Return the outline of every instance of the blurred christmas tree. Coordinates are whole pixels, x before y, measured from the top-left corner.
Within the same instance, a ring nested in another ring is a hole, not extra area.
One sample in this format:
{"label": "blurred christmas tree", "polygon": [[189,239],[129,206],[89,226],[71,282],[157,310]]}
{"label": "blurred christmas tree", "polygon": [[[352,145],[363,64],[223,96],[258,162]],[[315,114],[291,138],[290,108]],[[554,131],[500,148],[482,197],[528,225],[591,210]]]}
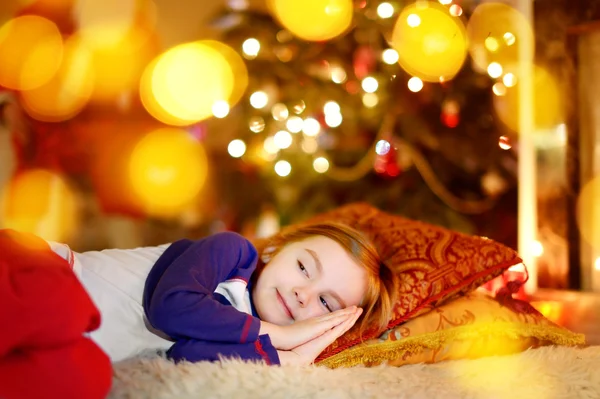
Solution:
{"label": "blurred christmas tree", "polygon": [[[328,40],[303,40],[297,36],[327,34],[327,28],[319,30],[319,15],[313,14],[314,26],[301,24],[301,17],[292,17],[288,24],[299,26],[293,34],[272,16],[278,2],[272,1],[270,14],[249,9],[244,1],[231,1],[225,11],[215,19],[215,26],[222,30],[222,40],[245,57],[250,82],[244,98],[225,118],[226,127],[235,127],[236,139],[228,145],[231,156],[240,157],[244,172],[238,182],[253,173],[268,187],[262,198],[275,204],[285,223],[352,201],[366,201],[388,211],[470,233],[484,234],[514,245],[516,216],[516,163],[508,131],[494,116],[492,90],[506,90],[467,58],[465,21],[477,4],[464,2],[445,6],[436,2],[398,3],[358,1],[352,5],[353,25],[341,35]],[[422,38],[433,48],[429,57],[422,56],[421,43],[404,43],[399,52],[397,36],[406,34],[399,25],[402,19],[410,30],[420,24]],[[421,69],[411,74],[405,72],[411,65]]]}

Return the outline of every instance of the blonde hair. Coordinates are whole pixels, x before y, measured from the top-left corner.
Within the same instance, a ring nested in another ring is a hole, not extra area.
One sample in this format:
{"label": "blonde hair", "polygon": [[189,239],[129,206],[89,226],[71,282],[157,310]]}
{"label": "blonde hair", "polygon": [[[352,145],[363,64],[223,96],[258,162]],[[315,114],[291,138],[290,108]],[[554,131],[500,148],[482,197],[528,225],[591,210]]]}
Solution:
{"label": "blonde hair", "polygon": [[[378,333],[385,330],[392,314],[395,288],[395,277],[392,271],[382,262],[374,245],[360,232],[344,224],[331,222],[313,224],[299,225],[288,227],[272,237],[254,242],[260,255],[275,256],[285,245],[295,242],[301,241],[314,236],[324,236],[333,240],[342,246],[347,253],[361,266],[367,271],[367,288],[362,305],[363,313],[358,323],[360,335],[366,330],[376,329]],[[260,256],[256,271],[251,278],[255,283],[265,266],[264,256]]]}

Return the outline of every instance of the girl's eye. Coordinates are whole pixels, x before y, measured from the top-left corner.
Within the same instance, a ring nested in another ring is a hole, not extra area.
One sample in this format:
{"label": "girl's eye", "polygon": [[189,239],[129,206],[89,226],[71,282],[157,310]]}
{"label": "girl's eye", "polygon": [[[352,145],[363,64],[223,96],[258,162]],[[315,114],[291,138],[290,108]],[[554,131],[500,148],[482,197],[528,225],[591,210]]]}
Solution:
{"label": "girl's eye", "polygon": [[330,312],[332,312],[332,311],[328,304],[326,300],[321,296],[322,297],[319,297],[320,300],[324,307]]}
{"label": "girl's eye", "polygon": [[308,273],[306,269],[302,263],[303,262],[298,261],[298,266],[301,271],[302,272],[306,275],[308,275]]}

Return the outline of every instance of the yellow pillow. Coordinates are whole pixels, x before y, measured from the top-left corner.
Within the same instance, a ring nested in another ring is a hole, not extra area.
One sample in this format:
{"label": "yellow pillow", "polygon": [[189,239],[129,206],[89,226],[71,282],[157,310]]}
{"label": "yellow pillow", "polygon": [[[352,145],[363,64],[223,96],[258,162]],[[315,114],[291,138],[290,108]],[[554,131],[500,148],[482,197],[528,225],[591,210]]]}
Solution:
{"label": "yellow pillow", "polygon": [[501,305],[500,301],[480,292],[472,292],[466,295],[393,328],[388,330],[377,339],[371,339],[323,360],[317,364],[333,368],[360,365],[373,366],[387,361],[389,365],[396,366],[420,363],[434,363],[446,360],[464,359],[516,353],[532,347],[548,345],[567,345],[572,346],[585,344],[585,336],[574,333],[553,323],[525,302],[513,299]]}

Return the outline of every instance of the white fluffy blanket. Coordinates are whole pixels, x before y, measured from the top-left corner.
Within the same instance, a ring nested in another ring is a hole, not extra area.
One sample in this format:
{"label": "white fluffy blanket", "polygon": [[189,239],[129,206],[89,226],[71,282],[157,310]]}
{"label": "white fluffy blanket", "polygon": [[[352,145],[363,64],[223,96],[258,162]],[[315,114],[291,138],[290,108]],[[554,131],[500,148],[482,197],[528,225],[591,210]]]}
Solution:
{"label": "white fluffy blanket", "polygon": [[230,360],[217,363],[174,364],[160,357],[132,359],[115,365],[113,385],[110,398],[228,398],[325,398],[329,399],[348,398],[444,398],[509,399],[600,398],[600,345],[581,349],[562,347],[544,347],[509,356],[453,361],[430,365],[413,365],[398,367],[381,366],[370,368],[358,367],[332,370],[321,367],[276,367]]}

